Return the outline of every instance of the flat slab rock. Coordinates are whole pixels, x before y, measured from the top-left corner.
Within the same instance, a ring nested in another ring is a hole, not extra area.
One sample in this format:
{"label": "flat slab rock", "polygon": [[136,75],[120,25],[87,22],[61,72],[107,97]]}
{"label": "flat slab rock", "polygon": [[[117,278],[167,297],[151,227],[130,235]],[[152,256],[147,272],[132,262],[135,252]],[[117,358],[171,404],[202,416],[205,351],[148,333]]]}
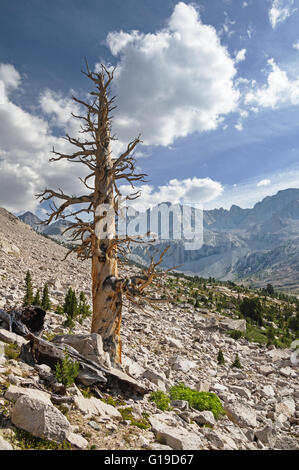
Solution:
{"label": "flat slab rock", "polygon": [[231,403],[225,403],[223,407],[227,414],[227,417],[233,422],[241,427],[246,427],[244,428],[250,427],[254,428],[257,426],[256,411],[250,407],[246,404],[239,401],[235,401]]}
{"label": "flat slab rock", "polygon": [[197,367],[196,363],[190,360],[180,356],[174,356],[169,359],[169,364],[171,365],[172,369],[178,371],[187,372]]}
{"label": "flat slab rock", "polygon": [[152,429],[155,434],[157,441],[161,444],[166,445],[170,447],[174,450],[197,450],[202,449],[202,442],[200,436],[185,429],[177,426],[172,426],[168,425],[165,421],[157,416],[150,416],[149,420],[152,426]]}
{"label": "flat slab rock", "polygon": [[77,396],[73,399],[75,404],[82,414],[89,416],[95,415],[121,418],[121,415],[118,410],[114,407],[101,401],[101,400],[94,397],[90,398],[86,398]]}
{"label": "flat slab rock", "polygon": [[136,394],[144,396],[149,390],[121,370],[113,367],[109,368],[104,367],[88,359],[78,352],[71,346],[63,343],[59,345],[45,340],[29,333],[27,336],[30,341],[31,352],[35,360],[39,364],[45,364],[54,369],[58,361],[63,360],[65,351],[66,349],[71,359],[80,363],[80,372],[77,381],[81,380],[83,384],[88,385],[91,383],[105,383],[106,388],[118,388],[128,393]]}

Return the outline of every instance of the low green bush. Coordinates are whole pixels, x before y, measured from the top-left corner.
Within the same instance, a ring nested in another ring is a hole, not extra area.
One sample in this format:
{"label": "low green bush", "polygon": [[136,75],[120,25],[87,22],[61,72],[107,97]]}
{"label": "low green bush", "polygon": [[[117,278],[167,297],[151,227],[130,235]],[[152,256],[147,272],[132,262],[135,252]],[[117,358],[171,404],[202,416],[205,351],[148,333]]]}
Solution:
{"label": "low green bush", "polygon": [[113,406],[113,407],[124,406],[126,405],[126,402],[122,400],[118,399],[114,399],[113,397],[109,396],[104,398],[103,398],[100,400],[107,404]]}
{"label": "low green bush", "polygon": [[224,355],[223,354],[222,350],[219,350],[217,357],[217,361],[219,365],[224,365],[225,363]]}
{"label": "low green bush", "polygon": [[155,403],[157,407],[158,408],[163,411],[167,411],[171,409],[170,404],[170,400],[169,396],[162,391],[161,390],[157,390],[159,391],[152,392],[149,398],[150,400],[151,401]]}
{"label": "low green bush", "polygon": [[243,332],[239,330],[229,330],[228,333],[228,335],[232,338],[236,340],[241,339],[239,338],[243,337]]}
{"label": "low green bush", "polygon": [[199,392],[195,390],[188,387],[181,383],[172,387],[170,390],[170,398],[173,400],[184,400],[188,401],[189,405],[193,408],[200,411],[211,411],[216,419],[220,417],[224,412],[222,405],[219,398],[215,393],[211,392]]}

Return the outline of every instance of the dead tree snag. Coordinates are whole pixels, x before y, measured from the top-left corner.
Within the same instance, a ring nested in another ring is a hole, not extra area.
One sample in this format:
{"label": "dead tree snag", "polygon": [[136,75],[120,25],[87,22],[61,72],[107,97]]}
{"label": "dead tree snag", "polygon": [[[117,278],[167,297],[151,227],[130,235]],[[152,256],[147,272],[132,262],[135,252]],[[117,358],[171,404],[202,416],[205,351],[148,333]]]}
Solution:
{"label": "dead tree snag", "polygon": [[[96,332],[102,336],[105,351],[109,352],[112,363],[121,363],[121,347],[120,332],[123,296],[134,302],[139,297],[146,298],[145,290],[157,275],[156,268],[162,261],[162,254],[157,264],[153,260],[142,276],[136,276],[132,279],[119,277],[118,268],[119,254],[123,254],[133,240],[129,237],[117,237],[115,226],[115,216],[118,212],[121,194],[117,185],[117,181],[127,181],[134,188],[134,182],[144,182],[146,174],[138,174],[135,170],[135,160],[132,153],[140,140],[140,135],[127,145],[127,149],[118,157],[113,156],[111,150],[111,141],[116,139],[111,134],[111,112],[114,108],[115,97],[110,97],[110,86],[113,79],[114,70],[108,70],[103,64],[99,72],[92,72],[86,62],[86,70],[82,71],[93,83],[94,89],[90,94],[91,98],[88,102],[72,97],[85,111],[81,115],[72,115],[82,122],[81,133],[86,138],[76,138],[66,135],[65,139],[76,149],[73,154],[64,154],[53,149],[54,156],[49,161],[58,161],[65,159],[73,163],[80,163],[88,167],[88,175],[80,179],[88,190],[88,194],[77,196],[70,196],[59,190],[46,189],[38,195],[40,202],[51,200],[51,210],[45,223],[49,224],[59,218],[71,218],[71,224],[64,232],[70,231],[72,239],[76,243],[68,254],[74,251],[80,259],[92,258],[92,290],[93,312],[91,332]],[[140,195],[138,190],[126,199],[135,199]],[[78,216],[84,213],[88,215],[84,220]],[[61,201],[61,205],[57,205],[57,201]]]}

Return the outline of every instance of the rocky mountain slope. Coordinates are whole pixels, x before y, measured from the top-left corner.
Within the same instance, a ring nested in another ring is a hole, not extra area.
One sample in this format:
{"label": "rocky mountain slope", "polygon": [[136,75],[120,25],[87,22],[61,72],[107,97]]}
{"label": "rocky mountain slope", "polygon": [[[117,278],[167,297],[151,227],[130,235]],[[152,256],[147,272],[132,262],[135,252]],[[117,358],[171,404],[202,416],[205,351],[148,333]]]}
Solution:
{"label": "rocky mountain slope", "polygon": [[[234,300],[251,293],[232,285],[205,285],[208,296],[199,295],[196,307],[187,301],[191,288],[185,279],[169,274],[160,293],[172,295],[172,301],[157,307],[124,305],[122,332],[124,370],[147,388],[149,393],[142,398],[123,396],[117,389],[101,390],[75,385],[69,389],[63,403],[57,404],[57,381],[47,365],[30,365],[11,353],[11,348],[16,350],[26,340],[19,336],[8,332],[4,324],[0,325],[0,449],[51,446],[44,439],[35,441],[22,430],[30,431],[30,435],[44,436],[61,446],[85,449],[150,449],[154,450],[223,449],[299,449],[298,368],[291,359],[292,350],[265,346],[242,337],[237,340],[228,335],[226,330],[246,330],[246,321],[236,314]],[[60,334],[86,335],[94,356],[102,354],[99,341],[90,340],[90,317],[80,324],[76,320],[71,332],[63,324],[64,317],[54,312],[55,307],[62,304],[67,289],[71,286],[78,292],[84,291],[90,302],[90,263],[80,261],[71,256],[62,262],[66,249],[39,234],[4,209],[0,209],[0,309],[7,311],[15,305],[23,302],[25,273],[30,269],[35,289],[49,283],[52,308],[46,313],[43,337],[49,340]],[[216,419],[211,411],[199,411],[189,406],[186,400],[171,401],[171,410],[161,410],[150,398],[151,391],[161,390],[166,394],[179,382],[198,391],[213,392],[218,396],[225,413]],[[227,299],[226,308],[220,311],[212,299],[218,293]],[[292,302],[267,298],[270,304],[296,309]],[[123,268],[122,274],[137,271],[137,267],[128,265]],[[218,364],[217,355],[221,348],[225,361],[223,365]],[[238,353],[242,368],[231,367]],[[41,422],[41,416],[47,416],[46,425]]]}

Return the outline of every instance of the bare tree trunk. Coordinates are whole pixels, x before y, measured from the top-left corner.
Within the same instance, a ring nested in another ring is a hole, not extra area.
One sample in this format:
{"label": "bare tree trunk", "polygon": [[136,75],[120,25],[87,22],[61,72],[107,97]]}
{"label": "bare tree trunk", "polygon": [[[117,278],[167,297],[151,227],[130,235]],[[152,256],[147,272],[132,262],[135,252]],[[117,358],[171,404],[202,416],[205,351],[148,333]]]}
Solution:
{"label": "bare tree trunk", "polygon": [[120,286],[115,281],[118,277],[118,270],[117,249],[113,242],[116,236],[115,227],[115,207],[112,170],[113,166],[111,155],[109,121],[104,119],[108,108],[108,99],[103,81],[101,103],[103,108],[99,110],[98,119],[98,138],[102,145],[98,145],[97,160],[97,169],[95,173],[95,200],[94,204],[95,224],[95,231],[93,239],[94,246],[92,260],[92,286],[93,312],[91,332],[95,332],[102,336],[104,350],[109,353],[112,364],[121,363],[121,348],[120,331],[122,307],[122,299]]}
{"label": "bare tree trunk", "polygon": [[92,263],[92,286],[93,308],[93,315],[91,333],[95,332],[102,336],[104,350],[108,352],[112,363],[121,363],[121,346],[120,333],[122,306],[122,300],[121,289],[116,280],[118,276],[116,259],[108,258],[105,262],[101,262],[97,256],[93,256]]}

